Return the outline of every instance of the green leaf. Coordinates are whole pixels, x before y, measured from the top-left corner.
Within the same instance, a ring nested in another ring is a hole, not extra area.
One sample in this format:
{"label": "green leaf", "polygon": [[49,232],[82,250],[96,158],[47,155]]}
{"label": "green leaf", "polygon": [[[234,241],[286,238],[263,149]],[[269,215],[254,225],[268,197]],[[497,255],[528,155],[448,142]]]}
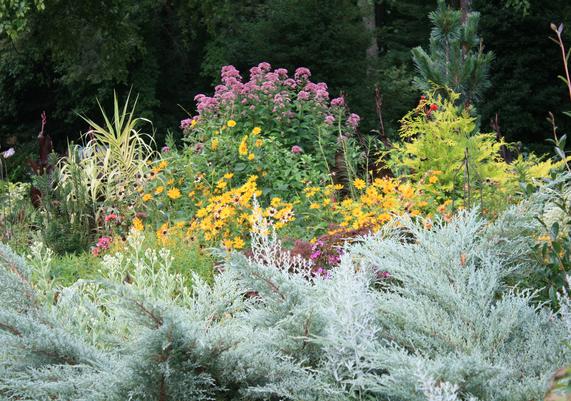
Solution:
{"label": "green leaf", "polygon": [[560,227],[558,222],[556,222],[552,224],[550,231],[550,236],[553,241],[555,241],[559,235]]}

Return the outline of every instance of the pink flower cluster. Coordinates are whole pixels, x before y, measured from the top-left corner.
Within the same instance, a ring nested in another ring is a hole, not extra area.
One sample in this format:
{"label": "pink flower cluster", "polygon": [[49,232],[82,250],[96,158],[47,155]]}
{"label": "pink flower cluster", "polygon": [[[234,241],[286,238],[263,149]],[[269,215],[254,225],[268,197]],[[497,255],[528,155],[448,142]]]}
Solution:
{"label": "pink flower cluster", "polygon": [[108,250],[112,242],[112,238],[110,237],[104,236],[99,238],[96,244],[92,249],[91,251],[94,256],[100,256],[103,251]]}
{"label": "pink flower cluster", "polygon": [[291,152],[295,154],[299,154],[303,152],[303,149],[298,145],[294,145],[293,147],[292,145]]}
{"label": "pink flower cluster", "polygon": [[320,267],[315,270],[312,273],[314,277],[326,279],[330,279],[332,275],[330,271],[322,268],[323,267]]}
{"label": "pink flower cluster", "polygon": [[193,119],[189,118],[182,120],[180,124],[180,128],[184,130],[189,128],[193,125],[192,124]]}
{"label": "pink flower cluster", "polygon": [[[318,239],[313,245],[311,249],[312,251],[310,258],[313,261],[317,263],[323,263],[329,268],[337,266],[341,261],[341,257],[343,254],[343,248],[332,247],[324,242],[322,239]],[[318,265],[320,269],[323,267]]]}
{"label": "pink flower cluster", "polygon": [[120,217],[116,214],[115,213],[111,213],[105,216],[105,222],[107,223],[113,221],[118,222],[120,221]]}
{"label": "pink flower cluster", "polygon": [[[272,70],[272,66],[265,61],[249,69],[249,80],[245,81],[239,71],[232,64],[221,68],[221,83],[215,87],[213,97],[198,93],[194,98],[198,112],[198,116],[181,121],[181,129],[186,130],[192,127],[192,120],[201,121],[203,117],[214,117],[239,119],[245,116],[251,117],[251,113],[265,113],[269,110],[272,114],[268,119],[275,121],[287,121],[303,114],[307,114],[307,110],[323,115],[323,121],[329,125],[333,125],[337,118],[345,119],[345,98],[339,97],[329,100],[330,96],[327,84],[323,82],[315,83],[310,80],[311,72],[307,67],[298,67],[291,78],[287,69],[279,68]],[[352,114],[345,122],[345,126],[356,130],[360,119],[356,114]],[[260,125],[264,124],[263,118],[256,121]]]}
{"label": "pink flower cluster", "polygon": [[354,113],[351,113],[347,120],[347,125],[355,129],[358,127],[360,120],[360,116]]}

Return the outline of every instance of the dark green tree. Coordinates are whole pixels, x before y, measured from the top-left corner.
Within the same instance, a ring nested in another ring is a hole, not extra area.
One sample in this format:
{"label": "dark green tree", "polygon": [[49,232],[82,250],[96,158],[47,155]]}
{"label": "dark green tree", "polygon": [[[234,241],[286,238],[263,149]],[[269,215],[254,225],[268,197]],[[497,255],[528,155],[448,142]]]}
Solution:
{"label": "dark green tree", "polygon": [[437,10],[430,13],[429,18],[434,26],[430,36],[429,52],[418,46],[412,50],[413,60],[418,72],[415,82],[419,89],[423,91],[428,91],[434,86],[450,88],[461,95],[460,101],[466,105],[476,103],[481,100],[485,90],[490,87],[489,72],[493,54],[484,50],[478,34],[479,13],[470,11],[465,8],[461,10],[452,9],[444,0],[439,0]]}
{"label": "dark green tree", "polygon": [[[479,106],[483,126],[498,113],[502,132],[508,140],[545,145],[545,139],[552,137],[550,125],[546,119],[550,110],[556,117],[560,133],[569,133],[571,126],[569,119],[557,117],[567,109],[568,95],[565,87],[558,78],[563,72],[559,47],[548,39],[552,34],[549,23],[564,23],[566,27],[571,27],[571,3],[567,0],[531,1],[527,12],[524,16],[520,10],[502,7],[503,0],[475,0],[473,6],[481,12],[481,32],[487,48],[493,51],[496,56],[491,68],[491,78],[492,88],[484,103]],[[566,42],[571,41],[571,30],[565,29],[563,33]]]}
{"label": "dark green tree", "polygon": [[410,49],[419,46],[427,46],[430,29],[428,14],[436,7],[436,1],[404,0],[384,1],[377,6],[377,34],[379,47],[378,74],[376,83],[379,87],[383,96],[382,109],[386,132],[391,137],[399,128],[399,120],[412,108],[418,103],[420,91],[411,84],[415,75],[414,68],[410,55]]}
{"label": "dark green tree", "polygon": [[[17,9],[6,7],[6,12],[0,16],[1,26],[7,27],[0,31],[0,143],[14,136],[21,140],[34,140],[39,128],[39,115],[43,109],[48,113],[48,129],[60,149],[87,128],[77,114],[97,115],[96,97],[104,103],[111,102],[113,90],[126,94],[131,87],[139,96],[139,110],[146,117],[152,119],[160,134],[164,135],[167,127],[176,127],[183,113],[177,104],[191,102],[195,90],[203,89],[207,84],[205,80],[200,80],[199,72],[204,42],[201,38],[200,25],[196,23],[184,0],[164,2],[145,0],[134,2],[122,0],[85,1],[63,0],[42,0],[41,7],[29,6],[20,14]],[[5,20],[11,15],[19,15],[17,22]]]}

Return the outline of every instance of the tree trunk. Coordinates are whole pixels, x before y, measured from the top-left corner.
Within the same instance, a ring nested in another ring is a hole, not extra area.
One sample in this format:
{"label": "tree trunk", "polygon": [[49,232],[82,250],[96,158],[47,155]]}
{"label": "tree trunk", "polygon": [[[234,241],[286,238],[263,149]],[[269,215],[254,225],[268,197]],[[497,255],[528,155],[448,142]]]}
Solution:
{"label": "tree trunk", "polygon": [[[375,11],[375,5],[373,0],[359,0],[358,3],[360,9],[362,13],[362,19],[365,27],[370,36],[370,44],[366,51],[366,55],[369,62],[371,64],[377,59],[379,50],[376,32]],[[368,75],[370,75],[372,65],[368,68]]]}
{"label": "tree trunk", "polygon": [[462,14],[462,23],[465,23],[467,20],[468,14],[471,10],[471,6],[472,0],[460,0],[460,7]]}

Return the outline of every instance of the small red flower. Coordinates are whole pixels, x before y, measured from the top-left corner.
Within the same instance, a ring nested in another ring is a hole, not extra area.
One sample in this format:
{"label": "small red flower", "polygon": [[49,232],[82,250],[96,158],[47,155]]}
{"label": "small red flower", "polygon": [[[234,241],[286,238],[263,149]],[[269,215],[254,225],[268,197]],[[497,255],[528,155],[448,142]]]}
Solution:
{"label": "small red flower", "polygon": [[118,219],[118,215],[114,213],[110,213],[110,214],[105,216],[105,222],[108,222],[112,220],[116,220]]}
{"label": "small red flower", "polygon": [[438,109],[438,105],[433,103],[430,106],[430,110],[433,111],[439,110]]}
{"label": "small red flower", "polygon": [[426,98],[426,96],[422,95],[421,95],[420,99],[423,100],[427,99]]}

